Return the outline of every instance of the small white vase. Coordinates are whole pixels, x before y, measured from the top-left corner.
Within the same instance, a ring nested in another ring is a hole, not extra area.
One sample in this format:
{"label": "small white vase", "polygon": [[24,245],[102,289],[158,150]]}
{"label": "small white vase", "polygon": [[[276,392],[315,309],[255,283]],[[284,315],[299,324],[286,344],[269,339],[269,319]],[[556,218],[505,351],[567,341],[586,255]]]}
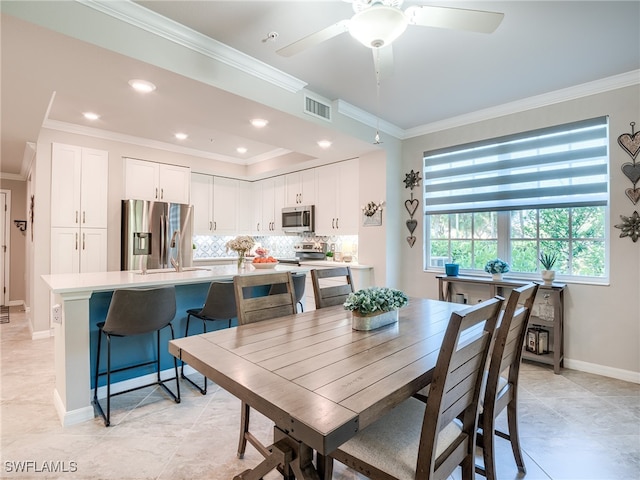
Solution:
{"label": "small white vase", "polygon": [[492,279],[495,281],[499,281],[503,279],[503,274],[501,273],[496,273],[492,274]]}
{"label": "small white vase", "polygon": [[541,270],[541,275],[545,285],[552,285],[553,282],[555,278],[555,271],[551,270]]}

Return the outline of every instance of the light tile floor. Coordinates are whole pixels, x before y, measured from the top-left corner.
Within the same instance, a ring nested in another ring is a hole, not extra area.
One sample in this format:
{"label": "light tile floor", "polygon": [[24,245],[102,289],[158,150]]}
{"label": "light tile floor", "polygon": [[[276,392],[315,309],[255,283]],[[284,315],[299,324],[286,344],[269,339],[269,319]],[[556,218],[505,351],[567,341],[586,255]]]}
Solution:
{"label": "light tile floor", "polygon": [[[12,309],[9,323],[0,325],[1,372],[0,423],[1,429],[0,478],[67,479],[190,479],[232,479],[234,475],[257,464],[262,457],[249,445],[243,461],[236,458],[240,402],[214,384],[203,397],[185,382],[181,384],[182,402],[176,405],[160,390],[152,388],[115,397],[113,404],[112,427],[104,428],[101,418],[65,428],[61,426],[53,405],[53,339],[31,340],[25,314]],[[520,382],[520,420],[522,441],[527,469],[526,477],[519,476],[507,441],[497,439],[497,459],[499,479],[558,480],[640,480],[640,385],[566,369],[559,375],[554,375],[550,368],[524,362]],[[272,424],[253,411],[252,431],[268,441]],[[351,480],[365,478],[336,463],[333,480]],[[270,473],[264,480],[282,478],[276,473]],[[460,478],[459,470],[452,476],[456,480]]]}

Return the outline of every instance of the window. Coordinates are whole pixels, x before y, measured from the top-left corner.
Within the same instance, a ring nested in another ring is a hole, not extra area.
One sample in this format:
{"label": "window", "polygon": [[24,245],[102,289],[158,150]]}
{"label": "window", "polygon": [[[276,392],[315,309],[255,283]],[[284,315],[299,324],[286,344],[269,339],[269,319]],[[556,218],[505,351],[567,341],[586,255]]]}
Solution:
{"label": "window", "polygon": [[608,125],[606,116],[594,119],[424,153],[424,196],[426,219],[426,268],[437,268],[446,260],[453,259],[469,272],[482,271],[487,260],[498,257],[510,262],[511,271],[525,276],[541,271],[538,258],[541,251],[559,253],[559,260],[554,269],[565,278],[601,280],[607,277],[608,213]]}

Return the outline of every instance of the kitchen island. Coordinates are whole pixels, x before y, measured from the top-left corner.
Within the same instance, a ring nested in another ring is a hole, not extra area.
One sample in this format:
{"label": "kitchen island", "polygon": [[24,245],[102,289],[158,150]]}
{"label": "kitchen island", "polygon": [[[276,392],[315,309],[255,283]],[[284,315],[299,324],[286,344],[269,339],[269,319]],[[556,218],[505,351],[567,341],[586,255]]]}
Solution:
{"label": "kitchen island", "polygon": [[[173,325],[177,338],[183,336],[182,322],[186,316],[186,309],[200,307],[204,302],[211,281],[230,280],[237,274],[246,275],[267,273],[277,271],[308,272],[309,268],[290,265],[279,265],[273,270],[257,270],[249,265],[239,272],[236,265],[186,268],[181,273],[171,269],[151,270],[144,274],[139,271],[118,271],[91,273],[47,275],[41,276],[54,295],[54,304],[61,305],[61,314],[54,317],[53,325],[55,338],[55,375],[54,404],[63,425],[71,425],[92,419],[95,415],[92,403],[92,369],[95,359],[95,349],[98,332],[96,324],[104,320],[113,291],[120,288],[151,287],[155,286],[174,285],[176,289],[177,310]],[[144,381],[136,378],[123,379],[123,387]]]}

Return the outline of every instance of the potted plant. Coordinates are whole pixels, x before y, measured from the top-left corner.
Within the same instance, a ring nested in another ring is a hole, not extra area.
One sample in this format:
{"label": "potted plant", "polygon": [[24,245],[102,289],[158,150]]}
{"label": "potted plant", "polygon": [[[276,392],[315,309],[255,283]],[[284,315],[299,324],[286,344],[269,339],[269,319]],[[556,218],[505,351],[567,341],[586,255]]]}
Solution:
{"label": "potted plant", "polygon": [[398,321],[398,310],[408,304],[408,297],[401,291],[395,289],[384,287],[371,287],[353,292],[349,294],[344,304],[344,308],[352,312],[352,328],[356,330],[370,330],[384,326]]}
{"label": "potted plant", "polygon": [[485,272],[492,274],[493,280],[501,280],[503,274],[510,271],[510,267],[508,263],[504,261],[499,258],[497,258],[487,262],[484,268]]}
{"label": "potted plant", "polygon": [[459,265],[456,261],[455,255],[454,257],[453,255],[450,263],[445,263],[445,274],[448,276],[454,276],[454,277],[458,276],[459,272]]}
{"label": "potted plant", "polygon": [[539,257],[540,264],[545,268],[541,272],[542,278],[545,285],[551,285],[555,277],[555,271],[552,269],[558,259],[558,254],[554,252],[550,253],[546,253],[541,250]]}

